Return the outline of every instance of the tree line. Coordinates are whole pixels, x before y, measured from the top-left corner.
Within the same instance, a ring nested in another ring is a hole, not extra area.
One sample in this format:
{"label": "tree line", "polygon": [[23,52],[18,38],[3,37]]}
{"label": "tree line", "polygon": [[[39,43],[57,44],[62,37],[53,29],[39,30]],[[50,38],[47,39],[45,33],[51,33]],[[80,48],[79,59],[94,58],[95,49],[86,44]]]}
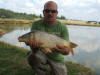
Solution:
{"label": "tree line", "polygon": [[21,19],[27,19],[31,20],[38,17],[37,15],[33,14],[20,13],[11,11],[11,10],[4,9],[0,9],[0,18],[8,18]]}
{"label": "tree line", "polygon": [[[22,13],[15,12],[10,10],[4,9],[0,9],[0,18],[6,18],[10,19],[8,18],[15,19],[26,19],[31,20],[35,18],[42,18],[42,15],[41,14],[39,15],[32,14]],[[57,18],[58,19],[67,19],[63,16],[59,17],[58,15]]]}

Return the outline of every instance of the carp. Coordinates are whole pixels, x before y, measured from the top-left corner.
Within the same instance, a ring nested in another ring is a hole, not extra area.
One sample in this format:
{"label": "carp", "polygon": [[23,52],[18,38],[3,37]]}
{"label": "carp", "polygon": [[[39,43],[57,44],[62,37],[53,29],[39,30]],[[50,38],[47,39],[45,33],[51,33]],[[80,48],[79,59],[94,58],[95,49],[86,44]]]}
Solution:
{"label": "carp", "polygon": [[69,49],[73,56],[74,54],[73,48],[76,48],[77,46],[78,45],[72,42],[67,41],[61,38],[62,37],[58,37],[58,36],[47,32],[39,31],[32,31],[30,32],[25,34],[19,37],[18,38],[19,42],[26,42],[31,40],[35,40],[40,43],[43,43],[39,46],[42,47],[44,49],[44,53],[45,51],[48,52],[52,52],[52,48],[56,47],[57,45],[67,47],[65,48],[69,48]]}

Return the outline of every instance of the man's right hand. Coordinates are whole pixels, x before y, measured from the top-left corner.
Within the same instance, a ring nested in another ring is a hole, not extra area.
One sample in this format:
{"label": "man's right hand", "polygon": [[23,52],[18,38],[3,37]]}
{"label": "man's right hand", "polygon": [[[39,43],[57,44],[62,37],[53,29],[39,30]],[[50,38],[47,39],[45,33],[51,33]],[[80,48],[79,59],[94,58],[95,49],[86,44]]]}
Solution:
{"label": "man's right hand", "polygon": [[35,48],[39,48],[41,44],[42,43],[39,43],[35,40],[31,40],[26,42],[25,43],[25,44],[30,46],[31,49]]}

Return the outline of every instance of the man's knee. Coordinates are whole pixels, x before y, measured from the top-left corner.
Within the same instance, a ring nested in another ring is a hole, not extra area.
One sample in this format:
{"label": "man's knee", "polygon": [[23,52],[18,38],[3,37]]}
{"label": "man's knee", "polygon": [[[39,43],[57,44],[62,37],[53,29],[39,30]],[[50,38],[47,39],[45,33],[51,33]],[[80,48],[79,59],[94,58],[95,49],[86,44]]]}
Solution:
{"label": "man's knee", "polygon": [[45,58],[41,52],[37,53],[39,54],[29,53],[28,58],[28,62],[32,69],[36,71],[35,72],[38,74],[36,75],[48,75],[46,71],[48,71],[46,69],[46,65],[47,61],[46,56]]}
{"label": "man's knee", "polygon": [[43,53],[39,52],[35,54],[31,52],[30,54],[29,52],[28,59],[27,57],[29,65],[32,66],[36,66],[37,67],[42,65],[40,64],[46,64],[47,62],[47,61],[46,57]]}
{"label": "man's knee", "polygon": [[27,58],[27,60],[30,66],[33,68],[36,62],[37,61],[33,61],[35,60],[34,54],[33,56],[32,52],[30,52]]}
{"label": "man's knee", "polygon": [[51,60],[49,60],[49,63],[51,67],[52,71],[54,74],[55,75],[67,75],[67,69],[64,63],[61,63],[55,62]]}

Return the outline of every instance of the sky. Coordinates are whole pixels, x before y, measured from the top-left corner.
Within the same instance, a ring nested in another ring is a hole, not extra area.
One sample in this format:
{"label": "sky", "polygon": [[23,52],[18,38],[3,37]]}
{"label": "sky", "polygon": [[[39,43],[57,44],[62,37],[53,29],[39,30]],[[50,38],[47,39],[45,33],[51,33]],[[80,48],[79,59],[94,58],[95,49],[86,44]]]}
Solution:
{"label": "sky", "polygon": [[[62,15],[66,17],[66,19],[80,20],[89,21],[99,21],[100,23],[100,0],[51,0],[54,1],[57,3],[58,7],[58,16],[61,16]],[[30,14],[34,14],[38,15],[42,14],[43,15],[42,13],[45,2],[50,1],[48,0],[0,0],[0,8],[8,9],[13,11],[18,12]]]}

